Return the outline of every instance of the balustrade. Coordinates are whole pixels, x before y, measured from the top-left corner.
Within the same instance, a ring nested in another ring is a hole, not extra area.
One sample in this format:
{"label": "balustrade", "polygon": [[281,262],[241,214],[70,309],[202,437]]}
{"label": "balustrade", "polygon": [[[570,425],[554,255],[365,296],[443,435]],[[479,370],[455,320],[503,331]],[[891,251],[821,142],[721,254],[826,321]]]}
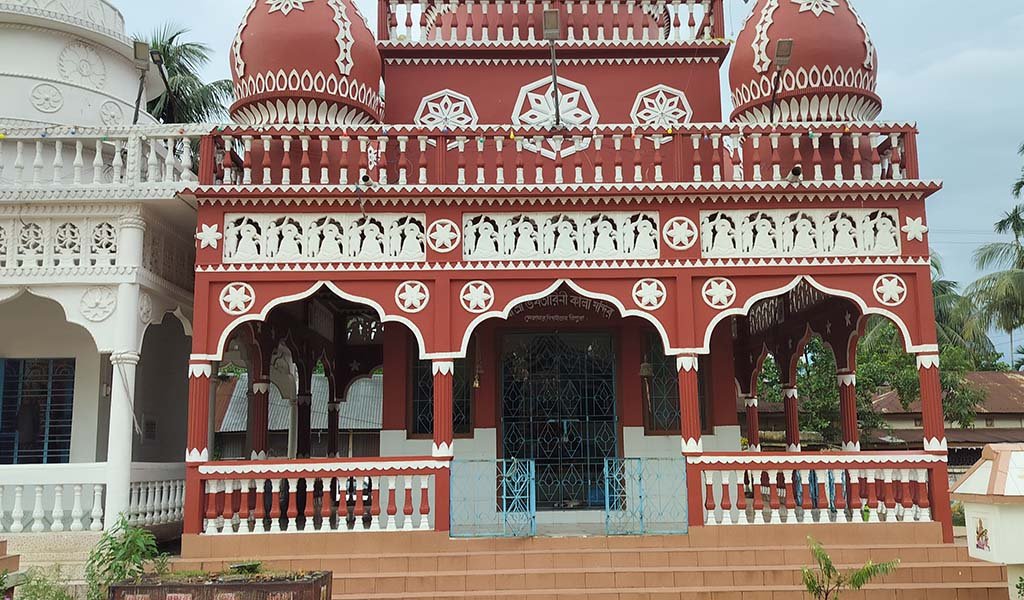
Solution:
{"label": "balustrade", "polygon": [[207,125],[120,128],[53,128],[42,130],[15,130],[0,137],[0,188],[38,188],[167,186],[196,181],[198,139],[211,129]]}
{"label": "balustrade", "polygon": [[758,183],[863,182],[917,178],[915,128],[911,125],[877,123],[854,126],[839,124],[760,126],[733,124],[690,124],[666,130],[617,125],[567,130],[516,130],[506,126],[480,126],[442,132],[414,127],[374,127],[343,130],[308,128],[285,133],[231,128],[214,136],[221,160],[204,170],[202,183],[220,182],[241,187],[261,185],[355,185],[380,192],[382,186],[529,186],[599,184]]}
{"label": "balustrade", "polygon": [[688,485],[700,485],[703,489],[704,525],[847,523],[906,521],[931,521],[933,471],[943,458],[928,454],[874,453],[816,454],[791,453],[779,454],[708,454],[688,459]]}
{"label": "balustrade", "polygon": [[447,463],[432,460],[379,458],[371,461],[290,461],[286,463],[245,462],[209,463],[198,468],[202,494],[202,529],[193,533],[209,535],[333,532],[374,532],[434,530],[438,510],[447,514],[447,506],[438,506],[436,496],[439,474],[444,473],[439,485],[447,486]]}
{"label": "balustrade", "polygon": [[458,0],[379,0],[378,39],[395,44],[529,44],[542,42],[542,12],[555,7],[561,13],[562,33],[560,44],[609,43],[677,44],[712,41],[724,37],[723,0],[629,0],[625,2],[597,0]]}

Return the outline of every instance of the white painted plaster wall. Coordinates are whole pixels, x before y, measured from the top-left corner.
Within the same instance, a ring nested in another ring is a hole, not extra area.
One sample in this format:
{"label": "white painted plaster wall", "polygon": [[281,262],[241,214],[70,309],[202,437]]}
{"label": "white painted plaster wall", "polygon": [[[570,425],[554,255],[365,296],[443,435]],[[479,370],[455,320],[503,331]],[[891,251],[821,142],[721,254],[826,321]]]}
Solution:
{"label": "white painted plaster wall", "polygon": [[74,358],[76,366],[71,447],[71,462],[93,462],[98,460],[96,437],[100,388],[100,356],[89,333],[81,327],[66,322],[62,308],[53,301],[25,294],[0,306],[0,356],[7,358]]}
{"label": "white painted plaster wall", "polygon": [[133,462],[173,462],[182,460],[186,443],[187,428],[188,380],[187,374],[190,340],[185,334],[180,322],[169,314],[161,324],[153,324],[147,329],[143,343],[141,357],[136,376],[135,401],[135,412],[138,425],[145,426],[145,420],[156,420],[156,440],[144,440],[137,431],[133,437]]}

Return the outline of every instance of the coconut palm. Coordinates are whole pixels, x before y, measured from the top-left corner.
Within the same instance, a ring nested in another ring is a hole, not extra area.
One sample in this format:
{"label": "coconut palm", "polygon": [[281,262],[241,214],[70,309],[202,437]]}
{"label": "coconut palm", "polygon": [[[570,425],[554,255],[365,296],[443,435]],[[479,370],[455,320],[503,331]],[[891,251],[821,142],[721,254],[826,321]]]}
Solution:
{"label": "coconut palm", "polygon": [[873,579],[890,574],[896,570],[900,562],[899,559],[883,563],[874,563],[869,561],[862,567],[846,574],[839,572],[828,553],[824,549],[821,544],[812,538],[808,537],[811,553],[817,564],[817,569],[803,567],[802,572],[802,579],[805,587],[810,595],[819,600],[835,600],[844,589],[859,590]]}
{"label": "coconut palm", "polygon": [[[1024,167],[1022,167],[1021,174],[1018,180],[1013,184],[1012,192],[1015,198],[1020,199],[1024,193]],[[1017,152],[1024,158],[1024,144],[1022,144]]]}
{"label": "coconut palm", "polygon": [[167,76],[169,89],[149,103],[148,111],[164,123],[196,123],[220,121],[226,117],[226,106],[233,100],[233,88],[230,80],[222,80],[205,83],[199,73],[210,62],[211,48],[203,43],[183,41],[191,30],[168,23],[152,31],[147,41],[152,49],[162,53]]}
{"label": "coconut palm", "polygon": [[976,316],[968,326],[976,332],[989,330],[994,327],[1010,334],[1011,353],[1013,349],[1013,331],[1024,324],[1024,205],[1017,205],[994,224],[994,230],[997,234],[1012,235],[1012,240],[985,244],[977,249],[974,255],[975,266],[980,270],[996,268],[1001,270],[982,276],[970,288],[968,292],[977,309]]}

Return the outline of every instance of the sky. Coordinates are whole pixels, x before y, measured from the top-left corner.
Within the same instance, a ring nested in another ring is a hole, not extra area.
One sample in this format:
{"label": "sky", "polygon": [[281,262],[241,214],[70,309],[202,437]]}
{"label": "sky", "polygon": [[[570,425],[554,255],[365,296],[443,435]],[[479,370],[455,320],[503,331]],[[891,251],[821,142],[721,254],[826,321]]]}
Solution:
{"label": "sky", "polygon": [[[1020,0],[856,0],[855,4],[873,37],[879,56],[878,92],[884,103],[881,120],[916,121],[921,131],[918,141],[922,178],[944,180],[945,189],[931,198],[928,205],[931,248],[941,256],[946,276],[966,286],[978,276],[971,259],[977,245],[999,240],[990,227],[1014,202],[1009,190],[1024,162],[1015,152],[1024,141],[1024,4]],[[144,34],[169,21],[191,29],[191,39],[211,46],[215,55],[205,74],[210,80],[230,77],[228,49],[249,0],[177,0],[171,4],[145,0],[111,0],[125,15],[129,34]],[[727,37],[734,38],[751,5],[741,0],[726,0]],[[376,1],[358,0],[359,7],[371,22],[375,21]],[[1003,352],[1008,351],[1009,336],[997,332],[992,339]]]}

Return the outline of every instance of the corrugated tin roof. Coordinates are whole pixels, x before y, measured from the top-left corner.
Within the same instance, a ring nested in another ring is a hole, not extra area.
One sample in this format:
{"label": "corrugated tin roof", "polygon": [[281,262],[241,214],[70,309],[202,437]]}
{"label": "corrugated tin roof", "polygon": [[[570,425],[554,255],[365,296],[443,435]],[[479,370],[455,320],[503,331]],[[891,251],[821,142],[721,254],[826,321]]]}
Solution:
{"label": "corrugated tin roof", "polygon": [[[339,430],[382,430],[383,376],[378,374],[371,377],[357,380],[349,387],[345,402],[340,405],[339,418]],[[233,387],[223,418],[217,431],[225,433],[246,431],[248,404],[248,375],[244,373],[220,385]],[[312,382],[312,430],[327,430],[327,409],[329,388],[327,378],[321,375],[314,375]],[[271,384],[269,419],[270,431],[288,431],[291,413],[290,403],[283,399],[277,387]]]}
{"label": "corrugated tin roof", "polygon": [[[1024,373],[1016,372],[971,372],[966,374],[966,380],[986,393],[986,401],[976,410],[980,414],[1015,414],[1024,413]],[[911,403],[907,409],[903,408],[898,393],[893,391],[879,395],[873,402],[875,409],[882,414],[912,414],[921,412],[919,401]]]}

